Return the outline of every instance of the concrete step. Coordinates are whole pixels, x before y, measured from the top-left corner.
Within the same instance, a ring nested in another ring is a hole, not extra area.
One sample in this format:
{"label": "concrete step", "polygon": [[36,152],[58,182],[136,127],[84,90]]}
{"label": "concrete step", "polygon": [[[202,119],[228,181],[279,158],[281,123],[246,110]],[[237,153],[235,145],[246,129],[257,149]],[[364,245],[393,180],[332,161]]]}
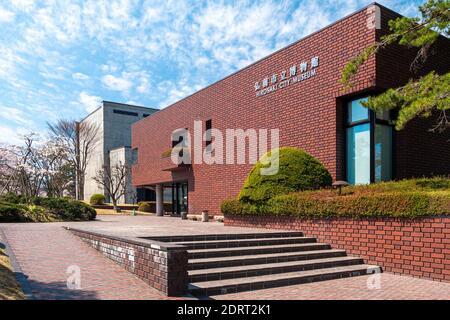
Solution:
{"label": "concrete step", "polygon": [[230,248],[208,249],[197,249],[187,250],[189,259],[196,259],[205,258],[220,257],[239,256],[248,255],[267,254],[276,253],[297,252],[302,251],[325,250],[331,249],[330,244],[318,243],[303,243],[297,244],[272,245],[264,246],[240,247]]}
{"label": "concrete step", "polygon": [[160,241],[163,242],[185,242],[202,241],[225,240],[248,239],[273,238],[298,237],[302,237],[305,235],[301,232],[279,231],[273,232],[267,232],[245,233],[221,234],[194,235],[170,236],[141,237],[145,239]]}
{"label": "concrete step", "polygon": [[297,261],[270,263],[247,266],[240,266],[217,268],[194,270],[189,271],[189,282],[198,282],[222,280],[236,278],[260,276],[272,274],[287,273],[299,271],[346,266],[362,264],[364,263],[363,259],[355,257],[339,257],[320,259]]}
{"label": "concrete step", "polygon": [[190,283],[189,288],[190,293],[196,296],[207,296],[232,293],[257,290],[268,288],[278,287],[327,280],[363,275],[370,274],[377,272],[381,272],[381,268],[377,266],[361,264],[348,266],[301,271],[266,275],[260,276],[211,281]]}
{"label": "concrete step", "polygon": [[242,266],[246,266],[264,263],[271,263],[295,261],[341,257],[345,257],[347,254],[345,250],[335,249],[331,249],[329,250],[303,251],[297,252],[272,253],[266,254],[249,255],[239,256],[221,257],[198,259],[193,259],[189,260],[188,267],[189,270],[197,270],[215,268]]}
{"label": "concrete step", "polygon": [[262,246],[273,245],[290,244],[301,243],[313,243],[317,242],[316,238],[310,237],[273,237],[271,238],[242,239],[230,240],[214,240],[204,241],[182,242],[174,242],[177,244],[185,246],[189,249],[198,249],[221,248],[246,247]]}

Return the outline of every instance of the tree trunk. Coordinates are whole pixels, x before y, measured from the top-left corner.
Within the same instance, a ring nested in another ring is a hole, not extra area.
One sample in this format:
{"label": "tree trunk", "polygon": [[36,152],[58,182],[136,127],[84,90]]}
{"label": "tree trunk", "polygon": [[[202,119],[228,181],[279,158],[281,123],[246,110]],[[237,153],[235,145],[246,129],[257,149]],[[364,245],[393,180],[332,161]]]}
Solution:
{"label": "tree trunk", "polygon": [[78,200],[80,200],[80,201],[84,200],[84,185],[85,183],[84,178],[82,173],[80,171],[79,176],[79,180],[77,185],[78,189]]}
{"label": "tree trunk", "polygon": [[121,211],[120,207],[117,204],[117,199],[116,201],[115,197],[111,197],[111,198],[113,205],[114,210],[118,213],[122,212]]}

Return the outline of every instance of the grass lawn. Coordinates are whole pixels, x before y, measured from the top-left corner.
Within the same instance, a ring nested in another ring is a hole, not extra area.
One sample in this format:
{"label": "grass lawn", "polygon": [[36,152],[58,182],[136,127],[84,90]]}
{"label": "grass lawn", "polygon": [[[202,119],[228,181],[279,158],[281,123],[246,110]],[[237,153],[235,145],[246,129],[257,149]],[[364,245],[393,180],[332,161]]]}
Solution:
{"label": "grass lawn", "polygon": [[[113,209],[95,209],[97,213],[97,216],[106,215],[132,215],[132,211],[130,210],[122,210],[122,212],[117,212]],[[154,215],[151,213],[140,212],[136,211],[136,215]]]}
{"label": "grass lawn", "polygon": [[13,271],[8,257],[5,252],[3,245],[0,242],[0,300],[21,300],[25,298],[23,293],[18,283],[17,282]]}

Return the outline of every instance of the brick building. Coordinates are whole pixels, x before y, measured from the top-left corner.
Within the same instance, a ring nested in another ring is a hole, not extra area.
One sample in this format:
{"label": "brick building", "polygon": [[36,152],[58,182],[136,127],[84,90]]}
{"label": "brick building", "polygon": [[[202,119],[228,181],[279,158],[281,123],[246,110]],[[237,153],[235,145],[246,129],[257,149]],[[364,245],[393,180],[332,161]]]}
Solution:
{"label": "brick building", "polygon": [[[449,134],[438,135],[427,131],[433,125],[433,119],[419,119],[413,121],[402,131],[396,133],[388,121],[392,114],[374,114],[361,106],[358,102],[372,94],[403,85],[412,77],[410,65],[415,56],[416,50],[394,45],[380,52],[362,66],[351,89],[344,89],[339,81],[343,67],[351,58],[376,41],[388,31],[388,21],[399,15],[379,4],[373,4],[268,56],[134,124],[132,128],[132,146],[139,155],[133,169],[133,182],[134,186],[151,188],[157,190],[157,200],[162,201],[162,194],[173,199],[173,212],[199,213],[203,210],[209,210],[211,215],[220,213],[220,204],[223,200],[237,195],[252,166],[251,164],[196,164],[181,166],[174,165],[163,154],[172,147],[172,135],[174,130],[182,128],[193,132],[195,121],[201,121],[203,130],[214,128],[224,131],[228,129],[279,129],[280,146],[292,146],[301,148],[319,159],[328,169],[336,180],[346,180],[352,183],[369,183],[385,180],[450,173],[450,161]],[[450,40],[442,38],[434,46],[433,53],[422,72],[433,70],[441,73],[450,71]]]}

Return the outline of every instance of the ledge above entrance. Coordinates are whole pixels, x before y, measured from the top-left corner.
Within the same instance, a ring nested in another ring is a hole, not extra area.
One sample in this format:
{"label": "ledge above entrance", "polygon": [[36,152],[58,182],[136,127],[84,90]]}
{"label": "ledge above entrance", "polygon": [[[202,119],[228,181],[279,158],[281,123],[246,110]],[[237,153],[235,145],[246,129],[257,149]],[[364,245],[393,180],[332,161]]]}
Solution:
{"label": "ledge above entrance", "polygon": [[191,164],[183,164],[185,163],[177,164],[173,163],[171,157],[166,157],[161,159],[161,165],[162,171],[180,171],[188,169],[191,167]]}

